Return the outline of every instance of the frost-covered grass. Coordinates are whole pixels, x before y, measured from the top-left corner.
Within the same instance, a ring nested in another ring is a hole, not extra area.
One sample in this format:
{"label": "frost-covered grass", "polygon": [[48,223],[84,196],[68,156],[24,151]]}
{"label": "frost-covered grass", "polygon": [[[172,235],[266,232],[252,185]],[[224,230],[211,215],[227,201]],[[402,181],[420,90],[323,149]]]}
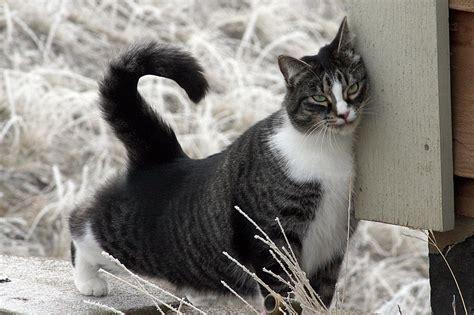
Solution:
{"label": "frost-covered grass", "polygon": [[[66,257],[70,239],[64,225],[65,214],[78,202],[88,196],[106,178],[116,173],[124,162],[124,151],[99,116],[96,104],[97,81],[108,58],[131,42],[142,38],[175,43],[191,51],[204,65],[211,87],[210,93],[202,103],[196,106],[189,101],[183,91],[172,82],[163,79],[147,77],[140,82],[140,90],[173,127],[187,153],[194,157],[202,157],[221,150],[247,128],[279,107],[284,91],[283,81],[276,65],[276,56],[283,53],[295,56],[316,52],[335,32],[343,13],[342,6],[336,1],[322,0],[210,1],[139,1],[45,0],[28,1],[6,0],[0,4],[0,252],[9,254]],[[344,307],[366,311],[380,311],[386,314],[398,314],[398,304],[404,314],[429,313],[428,267],[426,243],[404,235],[412,232],[407,229],[372,223],[362,223],[354,239],[340,287],[345,287]]]}

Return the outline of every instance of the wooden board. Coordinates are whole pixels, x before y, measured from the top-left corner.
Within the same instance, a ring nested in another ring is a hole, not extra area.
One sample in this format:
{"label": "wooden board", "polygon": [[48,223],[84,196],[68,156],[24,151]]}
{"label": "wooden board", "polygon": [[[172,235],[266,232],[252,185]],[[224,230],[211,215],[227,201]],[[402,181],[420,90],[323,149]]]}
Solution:
{"label": "wooden board", "polygon": [[356,34],[356,44],[366,63],[370,77],[372,98],[371,113],[363,119],[357,146],[358,173],[355,187],[356,197],[355,201],[356,217],[363,219],[441,231],[452,229],[454,224],[454,207],[451,118],[450,95],[448,5],[448,0],[347,0],[349,28]]}
{"label": "wooden board", "polygon": [[469,12],[474,12],[474,0],[449,0],[449,7],[456,10],[468,11]]}
{"label": "wooden board", "polygon": [[454,143],[453,142],[454,156],[454,171],[456,175],[465,177],[474,178],[474,12],[454,11],[451,12],[450,28],[451,56],[451,76],[452,96]]}
{"label": "wooden board", "polygon": [[474,179],[463,178],[461,177],[455,177],[455,204],[456,214],[469,217],[474,217]]}
{"label": "wooden board", "polygon": [[[434,236],[437,245],[441,250],[445,250],[448,246],[457,244],[462,242],[473,235],[474,235],[474,218],[462,216],[456,216],[455,221],[455,229],[445,232],[434,232]],[[438,253],[437,249],[433,246],[429,244],[429,249],[430,253]]]}

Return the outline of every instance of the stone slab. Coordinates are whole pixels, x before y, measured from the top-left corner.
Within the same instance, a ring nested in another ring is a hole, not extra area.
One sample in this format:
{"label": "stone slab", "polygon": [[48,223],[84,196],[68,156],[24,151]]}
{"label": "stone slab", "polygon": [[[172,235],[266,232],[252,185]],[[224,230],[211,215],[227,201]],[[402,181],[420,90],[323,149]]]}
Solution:
{"label": "stone slab", "polygon": [[[98,298],[81,296],[76,289],[73,282],[72,266],[69,261],[37,258],[8,256],[0,255],[0,313],[6,312],[17,313],[40,314],[99,314],[107,313],[99,308],[82,302],[87,300],[95,301],[128,313],[157,312],[150,299],[140,292],[116,280],[108,279],[110,291],[109,296]],[[148,290],[154,295],[167,302],[173,301],[154,290]]]}

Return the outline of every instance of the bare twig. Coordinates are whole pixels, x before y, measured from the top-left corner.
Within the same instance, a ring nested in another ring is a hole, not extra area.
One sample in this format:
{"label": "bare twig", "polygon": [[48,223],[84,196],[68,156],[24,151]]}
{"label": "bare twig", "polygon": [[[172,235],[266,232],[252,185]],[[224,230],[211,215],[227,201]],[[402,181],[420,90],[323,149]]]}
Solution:
{"label": "bare twig", "polygon": [[260,314],[253,306],[242,297],[234,290],[224,281],[221,281],[222,284],[233,294],[240,300],[252,311],[257,314]]}

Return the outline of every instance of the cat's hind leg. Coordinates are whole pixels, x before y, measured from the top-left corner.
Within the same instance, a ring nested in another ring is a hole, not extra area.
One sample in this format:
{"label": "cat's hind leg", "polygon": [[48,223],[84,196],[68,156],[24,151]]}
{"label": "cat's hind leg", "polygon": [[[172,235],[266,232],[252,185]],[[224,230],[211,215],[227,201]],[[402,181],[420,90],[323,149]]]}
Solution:
{"label": "cat's hind leg", "polygon": [[108,292],[108,287],[107,283],[99,273],[99,269],[105,265],[110,264],[102,254],[102,249],[94,238],[91,230],[88,225],[84,233],[75,240],[73,236],[74,255],[73,259],[74,271],[74,281],[75,285],[81,294],[89,296],[105,296]]}

